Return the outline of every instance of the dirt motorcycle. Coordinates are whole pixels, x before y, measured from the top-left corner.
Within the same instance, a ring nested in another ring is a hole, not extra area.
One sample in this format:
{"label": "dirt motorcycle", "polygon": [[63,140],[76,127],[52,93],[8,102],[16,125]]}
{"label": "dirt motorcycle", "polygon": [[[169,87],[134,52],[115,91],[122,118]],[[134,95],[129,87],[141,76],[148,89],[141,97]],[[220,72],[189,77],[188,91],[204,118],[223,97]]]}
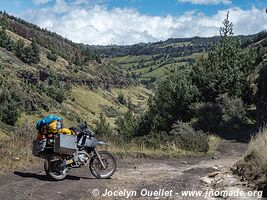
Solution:
{"label": "dirt motorcycle", "polygon": [[33,141],[33,155],[45,159],[44,164],[44,169],[47,176],[55,180],[63,180],[68,174],[72,168],[79,168],[88,165],[91,172],[96,178],[102,179],[109,178],[115,173],[116,169],[116,161],[113,155],[108,152],[104,151],[98,151],[97,148],[98,145],[109,145],[108,143],[101,141],[97,140],[92,130],[88,127],[86,122],[78,127],[77,135],[54,134],[52,138],[51,137],[41,141],[37,140]]}

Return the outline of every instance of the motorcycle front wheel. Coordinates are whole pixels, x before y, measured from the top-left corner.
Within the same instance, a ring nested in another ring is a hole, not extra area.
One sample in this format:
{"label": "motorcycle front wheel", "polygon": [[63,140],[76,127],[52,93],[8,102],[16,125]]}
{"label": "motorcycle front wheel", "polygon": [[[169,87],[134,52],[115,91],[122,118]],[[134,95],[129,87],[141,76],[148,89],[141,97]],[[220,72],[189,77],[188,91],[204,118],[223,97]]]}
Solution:
{"label": "motorcycle front wheel", "polygon": [[101,179],[105,179],[109,178],[115,173],[117,166],[116,160],[115,159],[113,155],[105,151],[100,151],[98,153],[103,164],[104,164],[104,168],[102,165],[97,155],[95,154],[91,159],[89,165],[90,170],[93,175],[97,178]]}
{"label": "motorcycle front wheel", "polygon": [[67,176],[67,168],[64,164],[65,161],[59,156],[52,156],[54,157],[45,159],[44,165],[44,169],[47,176],[52,179],[57,181],[62,180]]}

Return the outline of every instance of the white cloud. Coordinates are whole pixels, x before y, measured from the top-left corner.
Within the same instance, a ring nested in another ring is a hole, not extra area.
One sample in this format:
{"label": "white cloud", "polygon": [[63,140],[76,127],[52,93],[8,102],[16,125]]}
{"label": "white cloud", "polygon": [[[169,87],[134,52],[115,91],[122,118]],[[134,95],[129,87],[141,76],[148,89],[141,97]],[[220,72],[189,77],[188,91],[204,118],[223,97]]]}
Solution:
{"label": "white cloud", "polygon": [[52,0],[32,0],[33,2],[34,3],[38,5],[40,4],[44,4],[50,2]]}
{"label": "white cloud", "polygon": [[230,4],[231,2],[231,0],[178,0],[178,2],[185,3],[200,4],[204,5],[215,4],[215,5],[218,4],[222,3],[225,4]]}
{"label": "white cloud", "polygon": [[70,39],[75,42],[81,42],[87,44],[132,44],[142,42],[151,42],[169,39],[167,38],[202,36],[206,37],[211,36],[218,35],[220,26],[226,15],[228,10],[230,13],[230,19],[234,24],[234,34],[252,34],[267,29],[267,16],[264,11],[253,7],[247,11],[240,8],[234,8],[218,11],[214,16],[208,16],[198,11],[191,11],[178,16],[151,16],[142,14],[133,9],[121,8],[115,8],[110,10],[103,6],[92,5],[88,6],[78,4],[76,5],[68,3],[63,0],[57,0],[53,7],[48,7],[33,11],[33,10],[27,12],[22,17],[30,21]]}

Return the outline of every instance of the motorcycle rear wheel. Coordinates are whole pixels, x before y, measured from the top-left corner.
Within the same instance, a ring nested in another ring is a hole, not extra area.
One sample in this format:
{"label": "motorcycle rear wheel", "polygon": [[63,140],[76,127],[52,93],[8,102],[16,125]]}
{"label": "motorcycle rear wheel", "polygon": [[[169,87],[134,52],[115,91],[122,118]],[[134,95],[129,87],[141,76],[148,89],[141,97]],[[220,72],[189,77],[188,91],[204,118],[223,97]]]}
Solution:
{"label": "motorcycle rear wheel", "polygon": [[65,166],[60,166],[64,161],[61,157],[57,156],[52,156],[54,157],[45,159],[44,165],[44,169],[47,176],[52,179],[58,181],[63,180],[67,175],[67,167]]}

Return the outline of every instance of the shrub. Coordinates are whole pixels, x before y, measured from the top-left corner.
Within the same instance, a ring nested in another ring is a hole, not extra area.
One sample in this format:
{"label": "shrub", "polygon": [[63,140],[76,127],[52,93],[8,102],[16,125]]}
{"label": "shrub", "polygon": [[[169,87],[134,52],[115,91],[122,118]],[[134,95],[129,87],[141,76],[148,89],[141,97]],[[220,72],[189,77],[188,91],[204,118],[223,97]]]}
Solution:
{"label": "shrub", "polygon": [[57,55],[50,52],[47,54],[47,58],[50,60],[54,61],[54,63],[57,59]]}
{"label": "shrub", "polygon": [[153,76],[151,77],[150,78],[150,82],[152,83],[156,81],[157,79],[158,78]]}
{"label": "shrub", "polygon": [[170,140],[170,136],[165,132],[161,132],[159,133],[151,133],[148,135],[147,135],[140,137],[135,138],[135,142],[138,144],[140,144],[144,145],[145,148],[157,150],[155,149],[162,149],[162,147],[167,147],[168,145],[168,141],[172,141]]}
{"label": "shrub", "polygon": [[1,30],[0,33],[0,46],[7,49],[8,51],[12,52],[21,60],[26,63],[30,64],[34,63],[36,64],[39,62],[40,58],[40,51],[34,39],[30,46],[25,46],[24,42],[21,40],[17,41],[13,41],[10,36],[7,35],[5,31],[6,30]]}
{"label": "shrub", "polygon": [[200,129],[206,132],[216,132],[220,129],[230,129],[234,128],[239,125],[243,124],[246,118],[246,114],[242,100],[239,98],[231,98],[226,94],[222,95],[218,95],[220,96],[216,99],[215,103],[209,103],[211,102],[197,104],[196,109],[196,119],[197,117],[196,128]]}
{"label": "shrub", "polygon": [[175,144],[179,146],[180,148],[191,151],[203,152],[207,152],[209,148],[209,140],[208,135],[204,133],[201,131],[195,131],[188,123],[180,122],[182,121],[177,121],[172,127],[172,131],[171,129],[170,133],[173,137]]}
{"label": "shrub", "polygon": [[120,104],[125,105],[126,103],[126,101],[124,95],[121,93],[120,92],[117,98],[117,100]]}
{"label": "shrub", "polygon": [[3,108],[2,106],[0,117],[1,117],[1,121],[9,125],[14,126],[16,122],[20,115],[20,112],[17,105],[12,101],[8,101],[10,102],[4,102],[6,103],[2,104]]}
{"label": "shrub", "polygon": [[243,101],[239,98],[235,97],[231,98],[225,94],[221,95],[219,95],[219,96],[216,100],[216,102],[220,107],[222,111],[222,122],[224,127],[233,127],[233,126],[242,124],[244,122],[246,114],[246,112],[244,108]]}
{"label": "shrub", "polygon": [[131,96],[130,98],[129,96],[127,103],[127,105],[126,105],[128,109],[132,111],[133,110],[135,109],[135,106],[132,102]]}
{"label": "shrub", "polygon": [[113,131],[110,125],[107,121],[106,118],[102,112],[99,117],[99,120],[95,121],[95,126],[93,127],[94,131],[96,134],[108,136],[112,134]]}
{"label": "shrub", "polygon": [[99,106],[106,116],[110,118],[113,118],[118,116],[118,112],[114,107],[105,105],[99,105]]}
{"label": "shrub", "polygon": [[66,91],[62,88],[57,88],[53,86],[51,86],[46,89],[46,94],[50,97],[57,101],[57,102],[62,103],[66,98]]}
{"label": "shrub", "polygon": [[136,128],[138,124],[138,119],[135,117],[133,112],[129,111],[128,111],[121,117],[119,117],[117,118],[115,124],[116,122],[118,132],[120,135],[121,136],[127,140],[129,140],[134,136]]}
{"label": "shrub", "polygon": [[220,125],[222,121],[222,112],[221,107],[217,104],[212,103],[208,102],[209,103],[201,103],[197,104],[196,108],[196,112],[197,122],[196,128],[203,130],[205,132],[210,132],[217,131],[217,130]]}

